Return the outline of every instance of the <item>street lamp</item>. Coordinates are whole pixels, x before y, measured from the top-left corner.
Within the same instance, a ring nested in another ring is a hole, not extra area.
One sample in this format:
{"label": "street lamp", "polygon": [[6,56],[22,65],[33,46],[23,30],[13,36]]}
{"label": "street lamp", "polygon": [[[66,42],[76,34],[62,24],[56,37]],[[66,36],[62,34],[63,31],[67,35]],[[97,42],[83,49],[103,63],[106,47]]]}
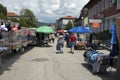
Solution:
{"label": "street lamp", "polygon": [[81,23],[83,24],[80,25],[84,26],[84,20],[83,22],[84,18],[82,15],[81,19]]}

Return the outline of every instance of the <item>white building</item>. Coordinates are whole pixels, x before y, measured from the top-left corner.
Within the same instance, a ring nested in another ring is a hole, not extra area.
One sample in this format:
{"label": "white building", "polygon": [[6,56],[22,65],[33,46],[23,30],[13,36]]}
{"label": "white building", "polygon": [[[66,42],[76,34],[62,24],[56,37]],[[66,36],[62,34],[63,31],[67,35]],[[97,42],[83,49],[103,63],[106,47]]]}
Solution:
{"label": "white building", "polygon": [[57,20],[57,28],[60,29],[65,29],[66,23],[67,25],[70,20],[72,24],[73,23],[75,18],[72,16],[63,16],[65,17],[61,17],[61,18]]}

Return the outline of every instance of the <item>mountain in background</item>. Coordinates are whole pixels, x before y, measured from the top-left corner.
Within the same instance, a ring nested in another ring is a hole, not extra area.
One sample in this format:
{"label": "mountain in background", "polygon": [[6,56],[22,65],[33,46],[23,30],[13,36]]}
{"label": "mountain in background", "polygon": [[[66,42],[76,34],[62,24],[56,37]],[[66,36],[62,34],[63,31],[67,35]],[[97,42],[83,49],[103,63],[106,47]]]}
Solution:
{"label": "mountain in background", "polygon": [[55,26],[55,23],[48,23],[42,22],[38,22],[38,26],[49,26],[54,24]]}

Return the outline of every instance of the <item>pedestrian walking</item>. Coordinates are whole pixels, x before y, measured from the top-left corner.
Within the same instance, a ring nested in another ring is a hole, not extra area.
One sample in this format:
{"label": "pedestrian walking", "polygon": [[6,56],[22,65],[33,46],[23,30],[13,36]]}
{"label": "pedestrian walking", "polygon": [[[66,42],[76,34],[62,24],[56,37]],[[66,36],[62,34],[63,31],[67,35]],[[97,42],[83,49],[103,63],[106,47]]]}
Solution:
{"label": "pedestrian walking", "polygon": [[76,40],[76,37],[73,32],[70,36],[69,43],[70,41],[70,53],[74,54],[72,53],[74,53],[74,48]]}
{"label": "pedestrian walking", "polygon": [[54,33],[51,35],[51,39],[54,44],[55,37],[55,34]]}
{"label": "pedestrian walking", "polygon": [[64,34],[62,33],[60,33],[58,37],[57,44],[56,43],[56,48],[57,52],[55,53],[63,53],[62,47],[63,49],[64,45]]}
{"label": "pedestrian walking", "polygon": [[65,33],[65,35],[66,47],[69,47],[69,34],[67,33]]}

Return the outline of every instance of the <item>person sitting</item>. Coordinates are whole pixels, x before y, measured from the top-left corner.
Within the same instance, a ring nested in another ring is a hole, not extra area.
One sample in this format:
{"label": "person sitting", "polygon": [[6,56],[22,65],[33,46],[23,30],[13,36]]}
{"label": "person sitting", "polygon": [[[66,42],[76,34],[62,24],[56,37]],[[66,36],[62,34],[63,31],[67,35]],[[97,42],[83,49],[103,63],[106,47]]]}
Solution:
{"label": "person sitting", "polygon": [[84,49],[86,48],[86,47],[85,43],[81,41],[76,41],[75,48],[76,49],[81,49],[79,48]]}

